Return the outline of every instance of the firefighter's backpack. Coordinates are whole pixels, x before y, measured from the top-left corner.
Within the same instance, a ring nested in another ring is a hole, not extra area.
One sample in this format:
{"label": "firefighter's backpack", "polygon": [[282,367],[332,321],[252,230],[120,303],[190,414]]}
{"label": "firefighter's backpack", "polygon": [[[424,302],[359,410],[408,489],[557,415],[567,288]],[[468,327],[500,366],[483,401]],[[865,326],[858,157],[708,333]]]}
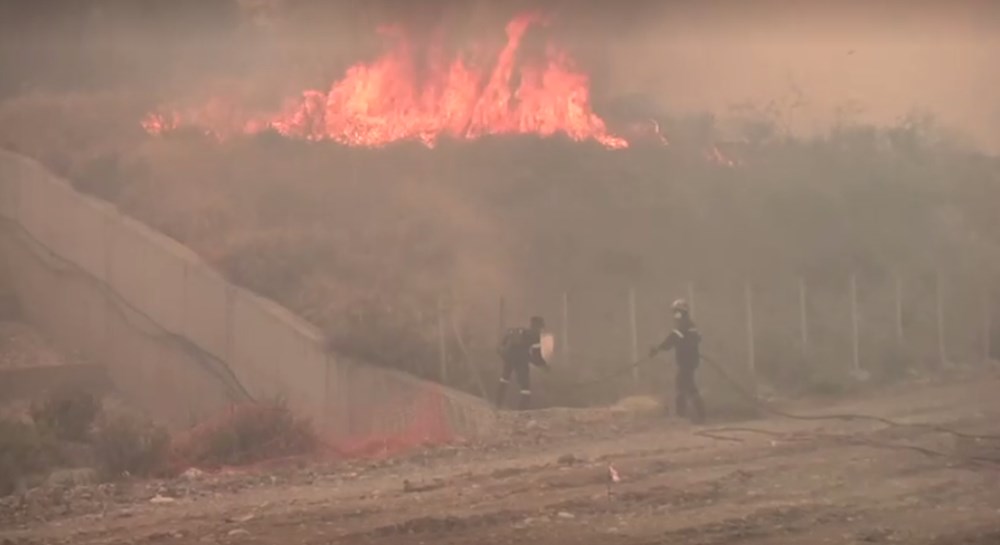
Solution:
{"label": "firefighter's backpack", "polygon": [[498,354],[505,359],[514,356],[519,347],[524,347],[524,340],[527,330],[523,328],[509,328],[503,337],[498,347]]}

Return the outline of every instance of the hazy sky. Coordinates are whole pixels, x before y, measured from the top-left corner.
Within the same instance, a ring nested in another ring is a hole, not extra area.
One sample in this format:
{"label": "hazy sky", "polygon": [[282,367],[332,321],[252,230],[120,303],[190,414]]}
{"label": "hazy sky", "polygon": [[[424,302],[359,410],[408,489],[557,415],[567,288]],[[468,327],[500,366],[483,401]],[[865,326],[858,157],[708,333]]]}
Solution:
{"label": "hazy sky", "polygon": [[864,8],[847,1],[838,6],[805,2],[748,2],[737,8],[735,2],[708,2],[701,7],[666,3],[651,23],[636,26],[614,48],[620,57],[632,61],[614,63],[615,80],[633,91],[654,92],[665,107],[678,111],[709,109],[721,111],[734,103],[778,99],[790,105],[800,96],[803,102],[789,121],[800,128],[830,121],[836,108],[850,104],[862,110],[858,118],[889,122],[916,108],[933,112],[945,123],[959,128],[993,150],[1000,151],[1000,2],[940,2],[935,5],[918,2],[872,2]]}

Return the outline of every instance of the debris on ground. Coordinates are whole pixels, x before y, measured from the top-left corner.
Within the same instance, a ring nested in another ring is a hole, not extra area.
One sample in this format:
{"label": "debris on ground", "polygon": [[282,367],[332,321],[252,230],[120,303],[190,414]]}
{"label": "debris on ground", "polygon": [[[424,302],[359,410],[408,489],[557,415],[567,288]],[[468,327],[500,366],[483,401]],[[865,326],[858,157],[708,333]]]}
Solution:
{"label": "debris on ground", "polygon": [[172,497],[168,496],[163,496],[158,494],[148,501],[153,504],[168,504],[175,503],[176,499]]}
{"label": "debris on ground", "polygon": [[442,481],[436,481],[428,483],[414,483],[408,480],[403,480],[403,491],[406,493],[415,493],[433,491],[444,487],[445,483]]}

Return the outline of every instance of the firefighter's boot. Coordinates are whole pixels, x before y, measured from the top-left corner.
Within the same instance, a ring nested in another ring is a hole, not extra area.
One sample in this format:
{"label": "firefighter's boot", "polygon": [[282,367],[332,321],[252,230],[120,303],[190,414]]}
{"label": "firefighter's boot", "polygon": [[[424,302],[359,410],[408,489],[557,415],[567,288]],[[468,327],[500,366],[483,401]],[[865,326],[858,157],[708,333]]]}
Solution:
{"label": "firefighter's boot", "polygon": [[696,424],[704,424],[706,415],[704,404],[700,394],[693,394],[691,397],[692,404],[694,409],[694,414],[692,417],[691,421]]}
{"label": "firefighter's boot", "polygon": [[675,413],[677,416],[682,418],[687,417],[687,405],[688,397],[686,393],[682,392],[678,392],[676,396],[675,403]]}
{"label": "firefighter's boot", "polygon": [[507,384],[508,384],[506,380],[501,380],[497,386],[497,388],[494,399],[496,408],[499,409],[503,408],[505,398],[506,394]]}
{"label": "firefighter's boot", "polygon": [[531,392],[528,390],[521,390],[519,394],[518,409],[523,411],[531,408]]}

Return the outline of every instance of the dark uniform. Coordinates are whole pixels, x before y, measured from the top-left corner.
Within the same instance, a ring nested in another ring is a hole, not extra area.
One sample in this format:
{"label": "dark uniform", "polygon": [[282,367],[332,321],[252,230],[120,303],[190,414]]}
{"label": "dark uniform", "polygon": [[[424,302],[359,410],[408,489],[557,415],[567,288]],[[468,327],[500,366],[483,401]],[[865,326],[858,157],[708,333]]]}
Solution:
{"label": "dark uniform", "polygon": [[687,407],[689,400],[694,408],[693,420],[699,422],[703,420],[705,415],[704,405],[695,380],[695,372],[700,361],[700,343],[702,338],[694,323],[689,316],[687,305],[684,301],[678,301],[674,303],[675,319],[675,327],[663,342],[653,348],[649,354],[653,356],[660,351],[674,349],[677,367],[676,384],[676,411],[679,416],[688,416]]}
{"label": "dark uniform", "polygon": [[513,328],[508,330],[502,341],[498,351],[504,364],[496,396],[496,404],[498,408],[503,406],[506,390],[513,374],[520,388],[518,409],[527,409],[530,404],[531,393],[530,374],[530,366],[547,367],[547,363],[542,356],[541,349],[541,336],[544,324],[541,318],[536,317],[532,319],[530,328]]}

